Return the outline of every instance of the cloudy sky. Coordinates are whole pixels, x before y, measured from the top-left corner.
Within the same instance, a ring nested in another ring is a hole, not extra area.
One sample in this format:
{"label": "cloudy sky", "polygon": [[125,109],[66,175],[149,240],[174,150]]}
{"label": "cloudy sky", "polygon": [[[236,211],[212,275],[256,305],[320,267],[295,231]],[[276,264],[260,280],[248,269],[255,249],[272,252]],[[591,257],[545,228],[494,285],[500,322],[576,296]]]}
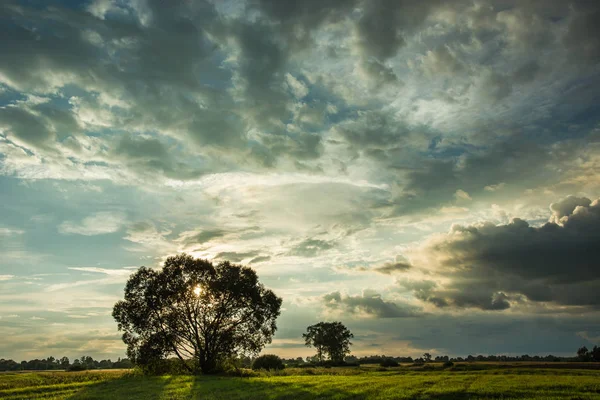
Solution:
{"label": "cloudy sky", "polygon": [[355,334],[354,354],[543,354],[573,355],[578,346],[600,344],[600,27],[600,7],[597,1],[421,0],[194,1],[190,0],[2,0],[0,12],[0,357],[20,359],[53,356],[123,357],[124,347],[109,312],[121,296],[128,274],[141,265],[159,267],[166,256],[184,251],[199,257],[248,264],[257,270],[262,281],[285,300],[278,332],[269,351],[288,357],[311,355],[300,339],[307,325],[322,320],[342,320]]}

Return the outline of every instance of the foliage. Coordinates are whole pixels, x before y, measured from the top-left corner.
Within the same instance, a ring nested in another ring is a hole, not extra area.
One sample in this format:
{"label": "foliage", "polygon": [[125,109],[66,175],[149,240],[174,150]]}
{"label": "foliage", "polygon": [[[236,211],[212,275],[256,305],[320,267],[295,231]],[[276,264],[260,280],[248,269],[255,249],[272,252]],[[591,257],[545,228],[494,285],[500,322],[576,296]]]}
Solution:
{"label": "foliage", "polygon": [[454,362],[450,361],[445,361],[443,365],[444,368],[450,368],[454,366]]}
{"label": "foliage", "polygon": [[380,362],[380,366],[383,367],[395,367],[399,366],[399,363],[395,360],[392,358],[385,358]]}
{"label": "foliage", "polygon": [[72,364],[68,357],[56,358],[51,356],[45,359],[35,359],[27,361],[22,361],[19,363],[10,359],[0,359],[0,371],[46,370],[44,371],[55,370],[67,370],[71,371],[75,370],[96,369],[123,369],[132,368],[133,366],[130,360],[120,358],[114,362],[109,359],[99,360],[95,360],[90,356],[82,356],[81,359],[74,359]]}
{"label": "foliage", "polygon": [[[143,266],[129,278],[125,288],[125,299],[114,304],[113,315],[120,330],[124,331],[123,340],[127,345],[127,354],[137,365],[145,366],[154,364],[171,356],[178,358],[186,369],[195,373],[200,369],[204,373],[215,372],[221,362],[237,355],[248,353],[255,354],[271,341],[276,329],[276,319],[279,315],[282,300],[260,283],[254,270],[225,262],[214,265],[206,260],[196,259],[184,253],[167,259],[162,270],[158,271]],[[186,358],[195,361],[191,367],[187,362]]]}
{"label": "foliage", "polygon": [[353,338],[353,334],[340,322],[320,322],[307,328],[307,332],[302,335],[305,340],[306,346],[312,346],[316,348],[317,352],[317,357],[320,362],[323,361],[323,356],[327,354],[330,360],[335,363],[339,363],[343,362],[345,356],[350,353],[351,338]]}
{"label": "foliage", "polygon": [[84,371],[88,369],[87,368],[85,365],[81,364],[75,364],[70,366],[65,370],[72,372]]}
{"label": "foliage", "polygon": [[281,370],[285,368],[285,366],[281,358],[276,355],[272,354],[266,354],[260,356],[255,359],[252,365],[252,369],[257,370],[261,369],[268,370]]}
{"label": "foliage", "polygon": [[580,348],[579,348],[577,352],[577,359],[580,361],[585,361],[583,362],[591,361],[600,362],[600,347],[596,346],[594,346],[594,347],[591,351],[587,349],[588,348],[584,346]]}

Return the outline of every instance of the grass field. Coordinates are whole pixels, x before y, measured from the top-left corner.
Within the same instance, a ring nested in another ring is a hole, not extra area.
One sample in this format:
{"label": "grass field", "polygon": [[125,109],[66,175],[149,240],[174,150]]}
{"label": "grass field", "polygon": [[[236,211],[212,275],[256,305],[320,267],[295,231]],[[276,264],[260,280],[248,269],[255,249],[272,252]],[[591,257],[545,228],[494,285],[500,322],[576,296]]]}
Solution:
{"label": "grass field", "polygon": [[415,370],[405,367],[387,369],[373,368],[289,369],[280,374],[258,374],[248,377],[202,376],[173,376],[145,377],[126,371],[55,372],[10,373],[0,374],[0,399],[148,399],[351,399],[600,399],[600,370],[543,368],[534,366],[526,368],[498,368],[487,366],[480,370]]}

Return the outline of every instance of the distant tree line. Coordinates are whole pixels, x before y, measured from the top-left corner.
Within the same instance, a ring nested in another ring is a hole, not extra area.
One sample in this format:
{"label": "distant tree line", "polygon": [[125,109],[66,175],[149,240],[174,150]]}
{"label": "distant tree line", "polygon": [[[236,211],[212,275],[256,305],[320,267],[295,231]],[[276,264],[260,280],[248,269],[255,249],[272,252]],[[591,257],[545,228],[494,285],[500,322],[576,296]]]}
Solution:
{"label": "distant tree line", "polygon": [[[442,363],[467,362],[600,362],[600,347],[596,346],[590,350],[584,346],[578,349],[576,357],[561,357],[552,355],[542,356],[531,356],[526,354],[518,356],[494,355],[469,355],[465,357],[451,357],[444,355],[434,357],[427,352],[420,357],[409,357],[378,355],[374,355],[359,357],[348,355],[340,362],[321,358],[317,355],[306,357],[282,358],[272,355],[253,357],[244,356],[233,359],[232,362],[236,368],[275,369],[280,369],[284,367],[305,367],[342,365],[346,366],[372,364],[379,364],[383,366],[396,366],[401,363],[424,364],[430,362]],[[94,369],[126,369],[135,366],[128,358],[118,358],[116,362],[109,359],[101,360],[95,360],[89,356],[83,356],[70,362],[69,357],[39,359],[17,362],[11,359],[0,359],[0,371],[43,370],[68,370],[72,371]]]}
{"label": "distant tree line", "polygon": [[133,363],[128,359],[124,359],[118,358],[116,362],[109,359],[99,360],[95,360],[90,356],[84,356],[75,359],[71,362],[68,357],[55,358],[51,356],[45,359],[33,359],[33,360],[17,362],[11,359],[0,359],[0,371],[42,370],[73,370],[71,371],[94,369],[125,369],[133,367]]}
{"label": "distant tree line", "polygon": [[583,346],[583,347],[579,348],[577,352],[577,359],[580,361],[585,361],[583,362],[589,361],[600,362],[600,347],[596,346],[594,346],[592,350],[588,350],[587,347]]}

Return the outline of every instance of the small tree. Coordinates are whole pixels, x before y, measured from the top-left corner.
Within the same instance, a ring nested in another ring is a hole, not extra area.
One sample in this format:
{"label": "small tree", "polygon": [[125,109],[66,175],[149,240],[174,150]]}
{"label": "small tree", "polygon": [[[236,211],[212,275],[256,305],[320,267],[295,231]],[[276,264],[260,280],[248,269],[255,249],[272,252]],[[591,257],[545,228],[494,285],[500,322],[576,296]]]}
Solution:
{"label": "small tree", "polygon": [[590,357],[590,353],[586,346],[583,346],[577,350],[577,355],[579,360],[582,361],[589,361]]}
{"label": "small tree", "polygon": [[596,346],[595,345],[592,351],[591,350],[591,355],[592,361],[599,362],[600,362],[600,347]]}
{"label": "small tree", "polygon": [[214,265],[208,261],[197,259],[185,254],[167,258],[161,271],[142,267],[129,278],[125,288],[125,298],[114,305],[113,316],[118,323],[118,329],[124,331],[123,340],[127,345],[127,355],[135,363],[143,367],[151,365],[172,356],[177,357],[188,371],[195,372],[199,369],[205,374],[215,371],[219,363],[230,357],[247,353],[256,354],[270,342],[276,330],[276,319],[279,315],[282,300],[260,283],[254,270],[224,262]]}
{"label": "small tree", "polygon": [[426,362],[430,362],[432,358],[431,354],[429,353],[424,353],[423,356],[424,361]]}
{"label": "small tree", "polygon": [[318,361],[322,362],[325,354],[329,355],[329,359],[335,363],[342,363],[346,354],[350,353],[351,338],[353,338],[353,334],[340,322],[320,322],[316,324],[309,326],[306,333],[302,335],[305,340],[306,346],[312,346],[316,348]]}

